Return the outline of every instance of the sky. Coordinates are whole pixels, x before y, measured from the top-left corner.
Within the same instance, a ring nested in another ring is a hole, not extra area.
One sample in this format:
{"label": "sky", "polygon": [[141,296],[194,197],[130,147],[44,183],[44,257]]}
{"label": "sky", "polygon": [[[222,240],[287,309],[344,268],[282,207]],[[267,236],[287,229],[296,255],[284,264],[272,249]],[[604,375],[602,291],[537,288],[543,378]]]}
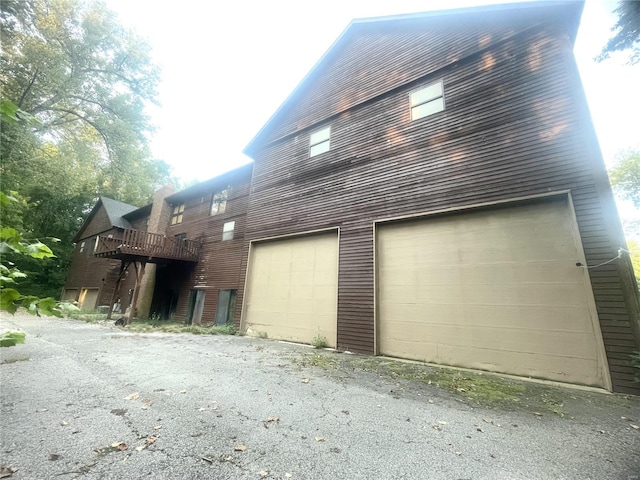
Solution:
{"label": "sky", "polygon": [[[309,3],[298,0],[252,0],[220,2],[201,0],[106,0],[108,7],[116,12],[122,24],[133,29],[150,43],[152,59],[162,68],[162,80],[159,89],[160,107],[150,106],[147,111],[157,130],[150,143],[154,157],[172,164],[174,176],[186,183],[205,180],[250,161],[242,150],[344,29],[352,19],[500,3],[505,3],[498,0],[326,0],[320,3]],[[593,60],[609,37],[616,19],[612,12],[616,2],[612,0],[587,0],[574,51],[603,154],[608,165],[612,165],[618,152],[640,145],[639,128],[636,115],[640,108],[640,96],[636,92],[640,81],[640,65],[628,66],[624,55],[617,54],[600,64]]]}

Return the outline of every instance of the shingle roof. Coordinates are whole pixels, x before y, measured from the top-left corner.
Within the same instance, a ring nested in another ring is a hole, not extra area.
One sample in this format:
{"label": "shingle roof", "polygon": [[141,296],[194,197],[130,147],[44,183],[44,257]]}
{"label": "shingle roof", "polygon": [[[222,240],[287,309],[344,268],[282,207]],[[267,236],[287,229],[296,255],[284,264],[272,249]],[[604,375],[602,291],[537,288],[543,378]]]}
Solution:
{"label": "shingle roof", "polygon": [[100,200],[102,203],[109,218],[110,222],[113,227],[127,228],[131,227],[130,223],[125,219],[121,217],[133,211],[138,209],[138,207],[134,206],[105,197],[101,197]]}
{"label": "shingle roof", "polygon": [[93,218],[102,205],[103,206],[108,217],[110,223],[112,227],[123,228],[131,228],[131,224],[122,216],[139,209],[137,207],[106,197],[100,197],[89,214],[79,230],[73,238],[73,241],[76,242],[83,238],[82,235],[86,228]]}

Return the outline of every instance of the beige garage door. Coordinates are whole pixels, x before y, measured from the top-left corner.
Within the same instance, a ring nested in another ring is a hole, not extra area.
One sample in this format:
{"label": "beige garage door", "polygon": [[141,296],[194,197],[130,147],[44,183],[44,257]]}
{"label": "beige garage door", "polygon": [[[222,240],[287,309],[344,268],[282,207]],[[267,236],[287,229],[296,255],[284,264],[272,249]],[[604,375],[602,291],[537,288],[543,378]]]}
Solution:
{"label": "beige garage door", "polygon": [[79,308],[84,311],[89,311],[95,309],[98,297],[99,289],[82,289],[78,300]]}
{"label": "beige garage door", "polygon": [[62,301],[67,301],[72,302],[76,300],[78,293],[78,289],[66,289],[63,294],[62,299]]}
{"label": "beige garage door", "polygon": [[252,244],[245,299],[243,328],[249,333],[255,335],[265,334],[270,338],[281,339],[304,343],[311,343],[317,335],[325,337],[329,346],[336,346],[337,285],[338,242],[336,233],[332,233]]}
{"label": "beige garage door", "polygon": [[567,201],[562,199],[379,226],[377,231],[378,349],[381,354],[430,362],[582,384],[609,387],[609,381],[600,330],[596,323],[592,297],[585,269],[575,266],[581,259],[576,246],[573,220]]}

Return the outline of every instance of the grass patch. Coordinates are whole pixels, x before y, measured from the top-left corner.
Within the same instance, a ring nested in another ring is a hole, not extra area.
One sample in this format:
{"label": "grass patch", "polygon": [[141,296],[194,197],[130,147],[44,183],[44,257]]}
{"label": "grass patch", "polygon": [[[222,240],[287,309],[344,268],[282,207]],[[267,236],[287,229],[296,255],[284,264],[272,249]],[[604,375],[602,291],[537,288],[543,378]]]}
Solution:
{"label": "grass patch", "polygon": [[165,321],[151,320],[144,320],[140,321],[135,321],[125,328],[129,331],[136,332],[152,332],[175,333],[189,333],[199,335],[235,335],[237,332],[234,325],[230,324],[218,326],[219,325],[187,325],[179,323],[169,323]]}
{"label": "grass patch", "polygon": [[107,321],[107,315],[103,313],[91,312],[74,312],[69,314],[69,318],[82,321],[89,323],[95,323],[100,322]]}
{"label": "grass patch", "polygon": [[328,342],[325,336],[322,336],[319,332],[313,339],[311,343],[312,346],[317,349],[322,349],[328,347]]}
{"label": "grass patch", "polygon": [[338,369],[339,365],[339,360],[332,354],[317,353],[309,354],[303,353],[299,356],[293,357],[290,360],[292,364],[300,368],[316,367],[326,370]]}

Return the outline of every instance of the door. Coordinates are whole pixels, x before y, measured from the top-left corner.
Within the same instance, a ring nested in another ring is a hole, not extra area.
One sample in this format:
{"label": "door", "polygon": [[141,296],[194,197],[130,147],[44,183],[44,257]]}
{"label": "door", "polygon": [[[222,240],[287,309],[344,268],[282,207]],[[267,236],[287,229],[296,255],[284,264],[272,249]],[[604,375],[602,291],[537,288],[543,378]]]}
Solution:
{"label": "door", "polygon": [[576,265],[582,258],[577,230],[567,199],[561,199],[382,225],[377,230],[377,273],[378,349],[381,354],[438,363],[596,386],[606,386],[608,377],[604,349],[587,272]]}
{"label": "door", "polygon": [[325,337],[329,346],[336,346],[337,310],[338,247],[337,232],[255,243],[251,247],[250,260],[245,301],[243,328],[251,334],[304,343],[312,343],[315,336]]}
{"label": "door", "polygon": [[233,322],[235,314],[236,295],[237,290],[220,289],[219,293],[216,314],[216,325],[225,325]]}
{"label": "door", "polygon": [[200,289],[193,289],[190,293],[187,316],[187,324],[200,324],[204,307],[205,291]]}

